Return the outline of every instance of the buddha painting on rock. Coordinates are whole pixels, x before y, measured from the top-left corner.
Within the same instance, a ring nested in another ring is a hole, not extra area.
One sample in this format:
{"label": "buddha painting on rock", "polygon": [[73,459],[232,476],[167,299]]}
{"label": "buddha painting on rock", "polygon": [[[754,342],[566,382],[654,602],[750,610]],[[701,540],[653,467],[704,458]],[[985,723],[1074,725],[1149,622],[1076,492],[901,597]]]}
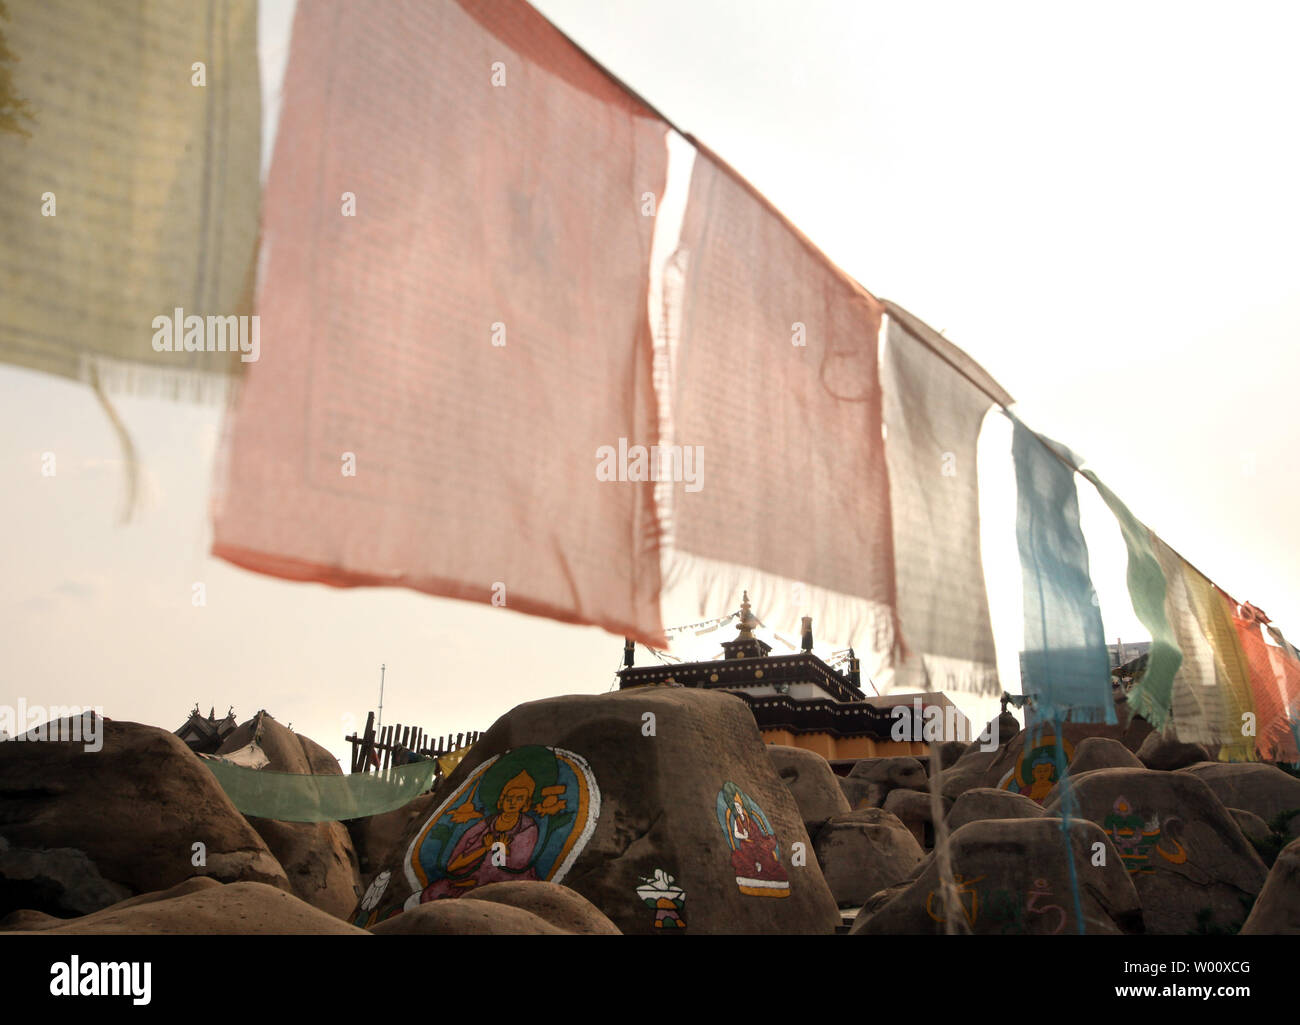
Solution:
{"label": "buddha painting on rock", "polygon": [[536,782],[525,770],[521,771],[505,784],[496,803],[496,814],[482,818],[468,801],[452,812],[452,820],[457,821],[458,812],[466,820],[472,816],[479,819],[456,843],[447,862],[446,877],[434,881],[422,891],[421,902],[459,896],[477,886],[493,882],[538,879],[531,860],[540,833],[537,822],[529,811],[536,788]]}
{"label": "buddha painting on rock", "polygon": [[415,836],[406,853],[402,869],[406,884],[381,908],[359,909],[358,924],[364,926],[428,902],[459,897],[489,883],[509,881],[561,881],[593,834],[600,810],[600,794],[588,763],[579,755],[557,748],[525,746],[485,759],[443,800]]}
{"label": "buddha painting on rock", "polygon": [[[1042,737],[1035,743],[1026,742],[1014,769],[1001,783],[1002,789],[1021,794],[1042,805],[1058,781],[1056,737],[1049,735]],[[1064,759],[1067,764],[1073,755],[1073,746],[1062,737],[1061,742],[1064,752]]]}

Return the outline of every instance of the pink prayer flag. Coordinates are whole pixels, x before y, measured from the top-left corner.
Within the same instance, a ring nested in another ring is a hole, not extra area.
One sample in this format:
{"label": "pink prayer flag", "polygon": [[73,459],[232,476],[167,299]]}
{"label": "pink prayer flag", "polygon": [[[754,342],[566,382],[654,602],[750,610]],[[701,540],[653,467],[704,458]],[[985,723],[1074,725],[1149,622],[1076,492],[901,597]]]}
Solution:
{"label": "pink prayer flag", "polygon": [[265,199],[262,241],[269,251],[259,300],[261,359],[250,369],[228,428],[215,502],[214,554],[243,567],[286,578],[341,586],[394,585],[604,628],[660,647],[666,644],[659,613],[659,547],[652,481],[599,480],[597,452],[605,446],[652,444],[658,433],[647,297],[653,217],[644,214],[646,194],[661,195],[666,175],[666,125],[528,6],[516,1],[355,0],[326,4],[299,0],[279,134]]}
{"label": "pink prayer flag", "polygon": [[897,642],[888,478],[882,438],[878,340],[883,309],[879,302],[833,264],[737,174],[701,146],[694,165],[678,247],[671,266],[681,283],[668,293],[671,348],[670,394],[673,441],[684,448],[697,447],[704,457],[702,488],[673,485],[666,515],[670,583],[697,595],[700,610],[735,607],[745,589],[772,629],[797,629],[802,614],[813,615],[820,637],[832,643],[852,643],[887,658]]}

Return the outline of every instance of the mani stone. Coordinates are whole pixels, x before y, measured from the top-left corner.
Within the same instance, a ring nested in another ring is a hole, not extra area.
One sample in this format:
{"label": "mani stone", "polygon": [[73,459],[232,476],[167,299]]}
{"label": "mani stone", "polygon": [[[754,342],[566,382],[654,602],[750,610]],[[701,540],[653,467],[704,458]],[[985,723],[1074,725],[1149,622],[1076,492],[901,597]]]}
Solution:
{"label": "mani stone", "polygon": [[[102,751],[87,751],[82,741],[0,743],[0,828],[13,850],[39,851],[57,849],[77,851],[106,884],[96,894],[53,871],[48,875],[5,877],[0,886],[0,916],[20,908],[58,915],[99,910],[122,896],[167,889],[193,876],[206,875],[225,882],[252,881],[290,889],[284,871],[260,837],[231,803],[213,775],[183,741],[169,731],[127,721],[102,721]],[[206,865],[194,865],[196,842],[204,845]]]}
{"label": "mani stone", "polygon": [[[1000,787],[1007,776],[1014,771],[1027,745],[1032,749],[1048,739],[1055,737],[1054,726],[1048,724],[1021,731],[1007,744],[1000,748],[995,759],[989,765],[979,786]],[[1097,723],[1066,723],[1061,726],[1064,738],[1068,746],[1065,755],[1066,765],[1088,738],[1105,738],[1119,742],[1123,730],[1119,726]]]}
{"label": "mani stone", "polygon": [[1251,811],[1269,825],[1280,815],[1293,811],[1298,812],[1289,821],[1286,832],[1292,839],[1300,837],[1300,780],[1270,764],[1205,762],[1186,767],[1179,771],[1197,776],[1207,784],[1225,806]]}
{"label": "mani stone", "polygon": [[850,812],[832,818],[819,833],[816,843],[817,859],[839,906],[860,906],[875,893],[904,879],[924,857],[924,851],[912,834],[896,816],[880,809],[869,808]]}
{"label": "mani stone", "polygon": [[[1180,935],[1241,926],[1247,909],[1264,884],[1267,868],[1234,819],[1208,785],[1191,773],[1118,768],[1088,772],[1070,784],[1080,815],[1101,827],[1116,848],[1137,888],[1148,933]],[[1057,794],[1044,807],[1049,815],[1061,815],[1061,798]]]}
{"label": "mani stone", "polygon": [[767,745],[766,750],[776,772],[790,790],[808,832],[812,837],[832,816],[844,814],[851,810],[847,799],[842,791],[837,777],[826,760],[814,752],[784,745]]}
{"label": "mani stone", "polygon": [[[797,803],[774,767],[747,703],[725,692],[647,685],[606,694],[564,696],[524,703],[507,712],[478,740],[434,796],[442,804],[486,760],[529,745],[570,751],[587,762],[599,791],[600,808],[591,835],[560,882],[596,905],[624,934],[656,934],[656,915],[636,891],[662,871],[685,893],[681,917],[689,934],[833,934],[840,923],[839,910],[819,867]],[[718,819],[718,798],[729,781],[760,806],[776,837],[779,860],[789,879],[787,896],[758,896],[741,892],[726,835]],[[388,865],[392,891],[379,904],[406,896],[404,863],[427,816],[409,825]],[[464,897],[435,900],[429,904],[460,903]],[[399,923],[410,911],[404,911],[383,924]]]}
{"label": "mani stone", "polygon": [[[851,935],[881,935],[945,934],[950,916],[956,931],[984,935],[1071,935],[1080,931],[1070,887],[1070,873],[1060,818],[1036,818],[972,821],[949,836],[949,856],[956,892],[950,911],[943,895],[937,856],[928,857],[923,871],[907,885],[872,898],[856,918]],[[1089,934],[1129,934],[1142,932],[1142,912],[1134,886],[1102,831],[1092,822],[1075,820],[1070,827],[1071,850],[1078,879],[1084,931]],[[1106,854],[1105,866],[1092,867],[1093,850],[1098,843]]]}
{"label": "mani stone", "polygon": [[1300,840],[1294,840],[1282,850],[1273,866],[1249,916],[1240,930],[1240,935],[1300,935]]}
{"label": "mani stone", "polygon": [[[339,918],[346,918],[362,895],[359,864],[348,828],[341,821],[299,822],[274,820],[248,816],[248,820],[283,867],[293,893],[304,901]],[[290,731],[264,712],[234,729],[218,750],[219,755],[229,754],[251,743],[260,730],[259,745],[270,761],[261,771],[310,775],[342,775],[337,760],[325,749],[309,738]]]}

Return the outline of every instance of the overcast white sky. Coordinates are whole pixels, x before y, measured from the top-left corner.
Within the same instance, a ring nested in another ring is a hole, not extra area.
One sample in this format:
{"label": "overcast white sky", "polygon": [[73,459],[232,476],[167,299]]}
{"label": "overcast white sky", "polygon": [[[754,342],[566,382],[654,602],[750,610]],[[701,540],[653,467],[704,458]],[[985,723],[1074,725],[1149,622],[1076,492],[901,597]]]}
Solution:
{"label": "overcast white sky", "polygon": [[[979,360],[1016,398],[1026,423],[1070,445],[1161,536],[1236,597],[1262,606],[1284,630],[1299,635],[1295,392],[1300,363],[1300,135],[1295,130],[1300,6],[1285,4],[932,3],[544,0],[540,10],[673,120],[720,152],[867,289],[909,308]],[[398,591],[333,589],[262,578],[211,559],[207,502],[220,410],[125,396],[115,400],[146,468],[146,504],[129,526],[116,522],[123,487],[116,440],[88,388],[0,365],[0,465],[4,466],[1,703],[101,705],[109,716],[175,728],[195,702],[247,717],[261,707],[343,756],[343,736],[375,706],[380,662],[389,666],[384,717],[442,732],[481,728],[524,699],[608,689],[621,654],[620,638],[496,609]],[[1084,486],[1085,521],[1108,637],[1139,635],[1124,589],[1124,551],[1113,522]],[[1013,668],[1019,628],[1013,519],[989,535],[986,553],[1002,666]],[[262,22],[268,113],[274,113],[292,3],[264,0]],[[1010,434],[990,431],[980,458],[1006,451]],[[687,645],[682,654],[712,656],[720,634]],[[58,477],[40,476],[43,451],[58,453]],[[208,606],[191,606],[192,582],[206,583]],[[975,721],[987,708],[955,696]],[[990,488],[991,509],[1009,497]]]}

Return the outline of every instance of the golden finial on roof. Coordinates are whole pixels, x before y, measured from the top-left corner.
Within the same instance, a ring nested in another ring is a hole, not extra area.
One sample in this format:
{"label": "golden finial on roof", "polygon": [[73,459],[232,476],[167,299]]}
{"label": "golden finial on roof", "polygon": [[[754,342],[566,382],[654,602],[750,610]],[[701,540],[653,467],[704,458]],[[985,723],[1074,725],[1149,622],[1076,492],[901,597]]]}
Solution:
{"label": "golden finial on roof", "polygon": [[751,606],[748,598],[747,589],[743,593],[740,615],[738,639],[753,638],[753,629],[758,623],[751,610]]}

